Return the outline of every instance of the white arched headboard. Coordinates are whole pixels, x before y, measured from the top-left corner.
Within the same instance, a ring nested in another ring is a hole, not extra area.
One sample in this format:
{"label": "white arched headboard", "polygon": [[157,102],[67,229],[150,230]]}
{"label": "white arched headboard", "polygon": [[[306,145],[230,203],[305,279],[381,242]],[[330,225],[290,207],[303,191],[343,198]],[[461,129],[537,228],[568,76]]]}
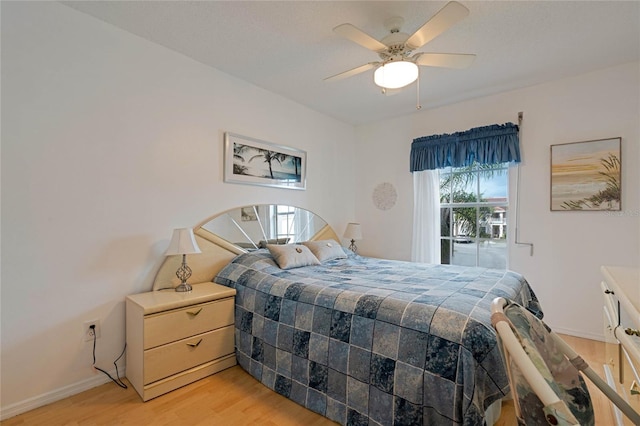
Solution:
{"label": "white arched headboard", "polygon": [[[314,213],[299,207],[263,204],[245,206],[228,210],[210,217],[194,227],[194,235],[202,253],[187,255],[187,263],[193,271],[188,283],[210,282],[220,270],[238,255],[258,248],[267,243],[285,244],[311,240],[320,240],[331,239],[340,241],[334,230],[324,220]],[[181,255],[166,256],[153,281],[153,290],[158,290],[175,287],[181,283],[175,274],[182,261]],[[283,226],[277,222],[278,216],[289,216],[280,220]],[[279,229],[287,225],[286,231]]]}

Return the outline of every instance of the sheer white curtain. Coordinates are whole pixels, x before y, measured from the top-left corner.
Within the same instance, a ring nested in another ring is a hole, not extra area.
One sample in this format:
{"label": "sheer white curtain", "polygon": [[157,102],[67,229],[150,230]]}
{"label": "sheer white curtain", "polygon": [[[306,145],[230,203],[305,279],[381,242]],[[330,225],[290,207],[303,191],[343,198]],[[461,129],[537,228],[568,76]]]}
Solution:
{"label": "sheer white curtain", "polygon": [[413,172],[414,188],[414,204],[413,227],[412,256],[412,261],[424,263],[440,263],[440,206],[439,183],[439,174],[437,169],[435,170],[426,170]]}

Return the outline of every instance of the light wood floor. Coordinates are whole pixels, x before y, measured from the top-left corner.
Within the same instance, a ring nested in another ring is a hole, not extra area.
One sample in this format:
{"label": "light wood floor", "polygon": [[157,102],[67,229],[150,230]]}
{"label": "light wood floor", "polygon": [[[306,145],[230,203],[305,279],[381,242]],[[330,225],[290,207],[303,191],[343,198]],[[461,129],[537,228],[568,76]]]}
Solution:
{"label": "light wood floor", "polygon": [[[106,384],[1,422],[2,426],[27,425],[227,425],[241,426],[245,425],[278,426],[297,425],[314,426],[335,425],[335,423],[298,405],[263,386],[239,367],[239,365],[144,403],[131,386],[125,390],[112,383]],[[603,377],[604,343],[568,336],[561,336]],[[608,400],[587,379],[596,415],[596,425],[613,425],[613,416]],[[505,402],[498,426],[516,426],[512,402]]]}

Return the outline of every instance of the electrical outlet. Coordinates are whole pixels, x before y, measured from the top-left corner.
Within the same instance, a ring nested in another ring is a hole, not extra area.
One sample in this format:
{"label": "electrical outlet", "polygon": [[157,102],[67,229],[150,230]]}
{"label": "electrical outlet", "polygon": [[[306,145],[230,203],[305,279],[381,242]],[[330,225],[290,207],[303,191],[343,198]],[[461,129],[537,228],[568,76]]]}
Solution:
{"label": "electrical outlet", "polygon": [[[85,321],[83,324],[83,335],[85,341],[93,341],[95,335],[95,338],[100,338],[101,334],[100,321],[98,320],[93,320],[89,321]],[[90,328],[93,324],[94,328]]]}

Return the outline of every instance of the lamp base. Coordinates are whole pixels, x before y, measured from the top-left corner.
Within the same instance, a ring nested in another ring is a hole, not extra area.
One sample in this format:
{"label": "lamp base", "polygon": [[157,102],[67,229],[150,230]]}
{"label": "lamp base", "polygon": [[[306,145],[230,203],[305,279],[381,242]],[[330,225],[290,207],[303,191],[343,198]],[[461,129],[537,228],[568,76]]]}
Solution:
{"label": "lamp base", "polygon": [[353,238],[351,241],[351,243],[349,247],[348,246],[349,250],[350,250],[355,253],[357,252],[357,247]]}
{"label": "lamp base", "polygon": [[186,262],[186,254],[182,254],[182,263],[176,272],[176,276],[181,280],[181,284],[175,288],[175,292],[188,292],[192,290],[192,286],[185,282],[190,278],[192,274],[192,270],[188,266]]}
{"label": "lamp base", "polygon": [[187,292],[192,291],[192,286],[189,284],[185,282],[184,282],[175,288],[176,293],[177,292]]}

